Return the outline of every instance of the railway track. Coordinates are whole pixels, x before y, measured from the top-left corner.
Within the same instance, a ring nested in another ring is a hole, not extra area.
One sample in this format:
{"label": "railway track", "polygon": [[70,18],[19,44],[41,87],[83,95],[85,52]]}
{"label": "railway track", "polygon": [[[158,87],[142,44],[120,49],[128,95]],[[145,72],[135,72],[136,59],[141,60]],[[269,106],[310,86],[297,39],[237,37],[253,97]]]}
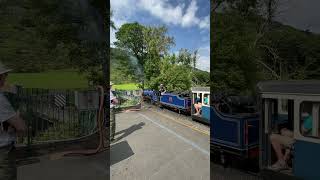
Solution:
{"label": "railway track", "polygon": [[[218,166],[224,170],[227,171],[223,174],[227,177],[231,176],[232,177],[234,175],[228,173],[228,169],[230,169],[236,171],[237,171],[245,177],[247,176],[254,179],[258,180],[262,179],[260,174],[258,164],[254,164],[257,162],[255,160],[247,161],[243,160],[245,159],[240,159],[234,156],[233,158],[232,155],[225,155],[224,163],[222,163],[220,154],[216,152],[212,152],[212,147],[210,147],[211,152],[210,157],[210,163],[214,165],[214,166]],[[245,178],[243,179],[248,179],[246,178]]]}
{"label": "railway track", "polygon": [[221,164],[212,162],[210,162],[211,168],[211,172],[210,172],[212,177],[211,179],[217,180],[221,179],[222,180],[237,180],[241,179],[246,180],[262,180],[260,173],[246,170],[242,168],[238,167],[232,167],[228,166],[226,167]]}

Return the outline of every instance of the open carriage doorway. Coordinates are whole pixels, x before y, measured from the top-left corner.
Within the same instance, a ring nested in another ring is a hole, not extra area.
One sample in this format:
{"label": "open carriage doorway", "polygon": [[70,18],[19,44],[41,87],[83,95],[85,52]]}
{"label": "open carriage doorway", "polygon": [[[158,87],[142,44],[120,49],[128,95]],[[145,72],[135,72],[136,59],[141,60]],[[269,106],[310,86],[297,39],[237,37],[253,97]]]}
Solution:
{"label": "open carriage doorway", "polygon": [[294,101],[289,99],[280,98],[278,99],[264,99],[263,107],[263,111],[262,115],[264,120],[262,124],[263,128],[262,151],[260,165],[267,168],[278,172],[280,171],[287,174],[292,174],[292,171],[294,159],[293,153],[294,141]]}
{"label": "open carriage doorway", "polygon": [[192,115],[195,114],[196,114],[196,112],[195,105],[202,104],[203,100],[203,93],[199,92],[194,92],[193,95],[193,99],[192,104],[193,104],[192,108],[193,106],[192,111]]}

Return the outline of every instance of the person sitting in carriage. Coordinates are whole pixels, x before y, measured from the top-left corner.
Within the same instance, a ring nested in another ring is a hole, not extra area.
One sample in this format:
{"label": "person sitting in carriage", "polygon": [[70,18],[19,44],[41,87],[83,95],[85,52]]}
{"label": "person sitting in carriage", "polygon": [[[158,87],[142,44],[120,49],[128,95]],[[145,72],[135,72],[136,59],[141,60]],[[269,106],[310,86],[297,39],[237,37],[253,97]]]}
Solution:
{"label": "person sitting in carriage", "polygon": [[162,96],[166,91],[166,90],[163,84],[160,84],[159,91]]}
{"label": "person sitting in carriage", "polygon": [[208,96],[205,96],[203,101],[204,105],[209,105],[209,100]]}
{"label": "person sitting in carriage", "polygon": [[[287,161],[288,161],[290,156],[292,145],[293,147],[294,140],[293,135],[293,131],[286,128],[281,128],[280,130],[280,134],[271,134],[270,136],[270,140],[277,157],[277,162],[270,167],[270,169],[277,171],[288,169]],[[301,126],[301,130],[302,134],[307,135],[312,131],[312,122],[313,120],[311,115],[307,112],[304,112],[301,114],[303,122]],[[282,149],[286,149],[284,154],[282,153]]]}
{"label": "person sitting in carriage", "polygon": [[195,115],[200,115],[200,113],[202,105],[200,96],[199,94],[195,100],[195,102],[194,107],[196,111]]}

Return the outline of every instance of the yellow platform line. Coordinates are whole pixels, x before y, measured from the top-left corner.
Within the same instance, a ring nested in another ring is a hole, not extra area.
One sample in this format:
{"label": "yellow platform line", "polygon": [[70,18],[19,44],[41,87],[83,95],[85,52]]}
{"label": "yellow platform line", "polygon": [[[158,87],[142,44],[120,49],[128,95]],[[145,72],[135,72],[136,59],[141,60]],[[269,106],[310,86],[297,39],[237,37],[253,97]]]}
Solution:
{"label": "yellow platform line", "polygon": [[152,109],[150,110],[160,115],[176,122],[177,123],[178,123],[191,129],[201,133],[209,136],[210,135],[209,131],[202,130],[198,128],[195,127],[195,125],[191,125],[184,123],[180,121],[178,121],[175,119],[167,115],[161,113]]}

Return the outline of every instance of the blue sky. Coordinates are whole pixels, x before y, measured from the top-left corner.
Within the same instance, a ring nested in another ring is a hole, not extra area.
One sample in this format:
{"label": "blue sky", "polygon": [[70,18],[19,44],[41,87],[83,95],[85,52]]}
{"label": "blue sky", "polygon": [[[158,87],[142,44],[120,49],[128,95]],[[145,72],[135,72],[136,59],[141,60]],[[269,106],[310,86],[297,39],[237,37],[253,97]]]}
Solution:
{"label": "blue sky", "polygon": [[[112,20],[114,21],[117,28],[119,28],[122,24],[136,21],[144,25],[149,25],[153,26],[166,25],[168,28],[168,34],[173,37],[174,37],[176,45],[169,50],[173,53],[177,53],[181,48],[185,48],[191,51],[198,49],[199,53],[197,68],[207,71],[210,71],[210,21],[209,23],[210,15],[210,0],[111,0],[111,8],[113,12]],[[115,36],[115,30],[111,30],[110,38],[111,44],[116,41]]]}

